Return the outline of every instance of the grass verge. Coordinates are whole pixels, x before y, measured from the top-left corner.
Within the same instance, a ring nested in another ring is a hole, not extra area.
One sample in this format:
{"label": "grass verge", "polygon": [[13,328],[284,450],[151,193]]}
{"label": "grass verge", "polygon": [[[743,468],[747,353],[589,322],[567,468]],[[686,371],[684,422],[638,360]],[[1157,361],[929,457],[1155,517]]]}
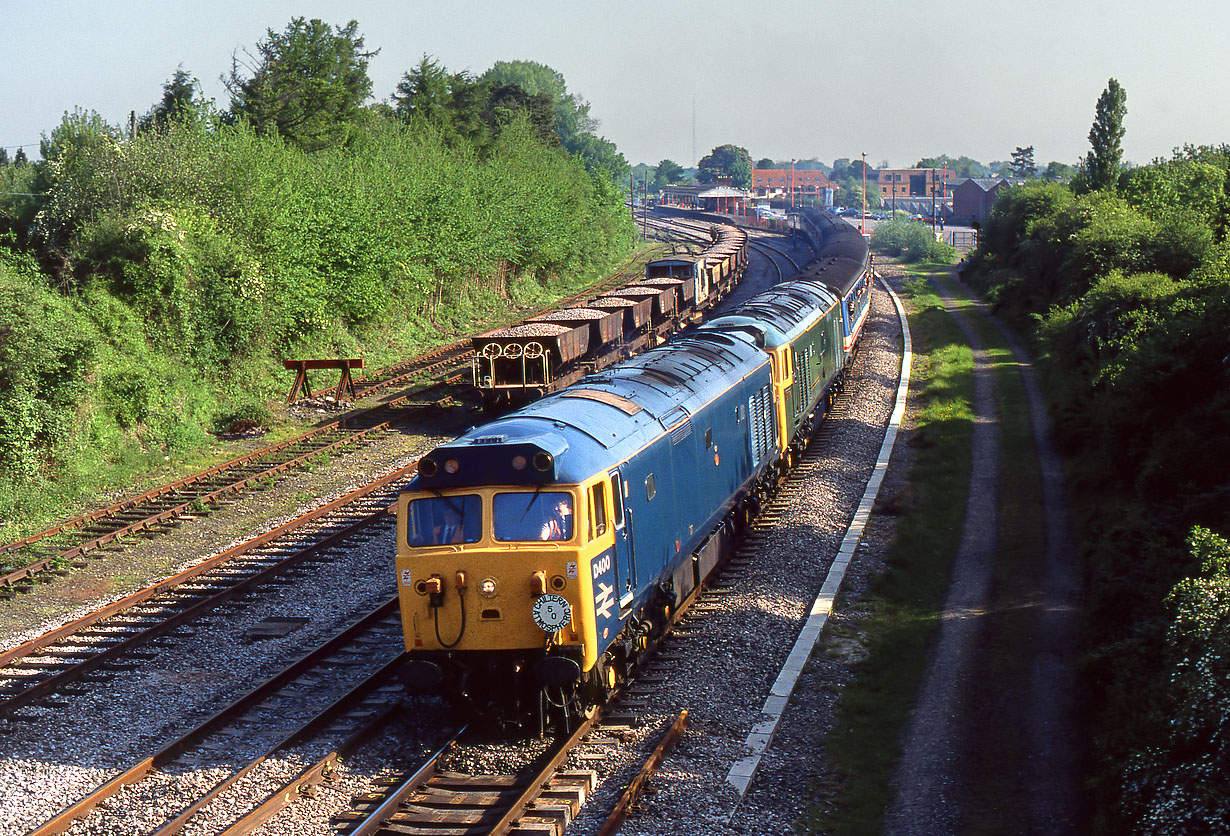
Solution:
{"label": "grass verge", "polygon": [[[924,671],[947,587],[951,564],[959,546],[972,466],[973,396],[973,355],[960,329],[925,276],[948,274],[914,265],[905,295],[916,352],[911,398],[913,464],[907,498],[880,498],[878,513],[897,513],[895,540],[883,571],[862,604],[869,615],[834,632],[834,639],[860,641],[868,654],[853,667],[854,680],[842,691],[835,727],[826,746],[826,757],[838,777],[827,790],[836,800],[822,816],[814,809],[798,823],[802,833],[877,834],[891,799],[890,782],[902,735]],[[1022,735],[1010,702],[1027,673],[1032,600],[1037,591],[1033,562],[1043,546],[1039,480],[1024,390],[1017,362],[994,327],[975,313],[954,282],[957,307],[975,327],[987,349],[995,381],[999,420],[1001,485],[998,503],[999,526],[997,576],[991,617],[987,619],[974,678],[992,683],[988,693],[979,695],[988,710],[972,712],[977,719],[972,735],[980,742],[967,762],[968,774],[978,778],[971,786],[971,833],[1015,832],[1020,819],[1004,808],[1003,799],[1019,785],[1017,752]]]}

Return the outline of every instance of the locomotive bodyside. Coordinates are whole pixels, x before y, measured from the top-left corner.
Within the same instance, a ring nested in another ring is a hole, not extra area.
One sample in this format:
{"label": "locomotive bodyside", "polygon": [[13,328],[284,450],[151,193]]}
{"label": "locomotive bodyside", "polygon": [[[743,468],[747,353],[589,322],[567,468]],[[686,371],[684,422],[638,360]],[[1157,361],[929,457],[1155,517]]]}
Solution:
{"label": "locomotive bodyside", "polygon": [[[714,333],[680,339],[435,449],[398,503],[398,577],[407,655],[406,680],[416,688],[443,688],[480,706],[511,714],[525,713],[537,701],[578,706],[598,698],[631,670],[650,637],[664,629],[669,613],[697,587],[728,541],[721,530],[734,505],[777,458],[769,358],[747,338]],[[548,541],[542,512],[567,502],[574,522],[564,539]]]}

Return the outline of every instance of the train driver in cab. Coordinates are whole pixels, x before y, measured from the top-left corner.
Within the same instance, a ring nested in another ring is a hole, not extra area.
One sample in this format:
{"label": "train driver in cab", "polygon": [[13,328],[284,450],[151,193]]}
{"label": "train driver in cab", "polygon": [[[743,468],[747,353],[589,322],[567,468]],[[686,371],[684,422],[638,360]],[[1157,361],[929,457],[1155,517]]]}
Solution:
{"label": "train driver in cab", "polygon": [[466,542],[465,534],[462,524],[461,517],[457,510],[453,507],[446,505],[441,523],[433,531],[433,541],[438,544],[454,544]]}
{"label": "train driver in cab", "polygon": [[571,499],[565,495],[557,503],[551,513],[542,525],[539,536],[539,540],[569,540],[572,536],[572,512]]}

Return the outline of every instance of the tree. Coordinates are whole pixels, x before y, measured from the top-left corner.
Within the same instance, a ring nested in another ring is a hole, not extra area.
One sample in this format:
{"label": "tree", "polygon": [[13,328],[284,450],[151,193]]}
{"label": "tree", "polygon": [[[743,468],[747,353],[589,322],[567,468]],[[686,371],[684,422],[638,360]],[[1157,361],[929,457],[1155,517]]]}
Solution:
{"label": "tree", "polygon": [[1114,188],[1119,175],[1119,170],[1122,159],[1122,141],[1125,131],[1123,123],[1126,112],[1126,92],[1114,78],[1110,78],[1107,87],[1097,101],[1094,121],[1089,134],[1091,151],[1084,161],[1084,184],[1091,190]]}
{"label": "tree", "polygon": [[776,168],[773,160],[769,158],[762,158],[755,163],[755,168],[763,170]]}
{"label": "tree", "polygon": [[163,86],[163,96],[160,102],[154,105],[141,119],[138,124],[139,130],[144,131],[165,127],[171,120],[181,118],[193,110],[200,103],[197,97],[200,87],[199,81],[183,68],[182,63],[173,75]]}
{"label": "tree", "polygon": [[555,128],[556,114],[554,103],[547,93],[530,93],[516,85],[496,82],[489,90],[487,107],[485,113],[492,133],[496,135],[520,113],[524,113],[535,133],[548,146],[559,146],[560,138]]}
{"label": "tree", "polygon": [[865,171],[867,179],[872,180],[875,176],[874,170],[861,159],[856,159],[851,161],[847,168],[844,176],[850,178],[856,178],[861,180]]}
{"label": "tree", "polygon": [[495,85],[499,83],[517,86],[530,95],[545,94],[550,97],[555,109],[556,116],[555,127],[562,143],[567,147],[574,137],[583,133],[591,133],[597,129],[599,123],[589,115],[590,105],[577,95],[568,93],[566,83],[562,74],[543,64],[526,61],[501,61],[495,63],[479,80]]}
{"label": "tree", "polygon": [[697,179],[700,184],[716,184],[719,177],[731,179],[731,185],[737,188],[746,188],[751,183],[752,162],[747,149],[729,144],[713,148],[710,154],[699,161]]}
{"label": "tree", "polygon": [[869,173],[864,191],[864,181],[861,175],[857,177],[849,176],[836,181],[839,188],[837,201],[842,205],[861,209],[865,203],[867,210],[877,209],[881,207],[881,199],[880,192],[873,175],[868,168]]}
{"label": "tree", "polygon": [[545,145],[560,145],[560,138],[556,130],[557,115],[554,100],[545,92],[532,93],[515,84],[475,77],[465,72],[451,73],[431,56],[424,54],[419,64],[405,73],[392,97],[392,116],[401,121],[419,120],[433,125],[452,146],[465,142],[481,150],[486,148],[505,128],[522,116],[526,118],[534,133]]}
{"label": "tree", "polygon": [[591,174],[609,176],[615,183],[622,183],[630,169],[627,161],[613,143],[595,133],[599,125],[598,121],[590,116],[588,103],[578,96],[569,93],[563,75],[545,65],[533,61],[496,62],[479,80],[494,87],[499,84],[515,86],[531,96],[546,95],[555,105],[555,130],[564,149],[582,161]]}
{"label": "tree", "polygon": [[988,168],[978,161],[966,156],[954,158],[944,154],[934,157],[920,159],[915,165],[916,169],[946,168],[957,177],[985,177],[989,172]]}
{"label": "tree", "polygon": [[13,163],[16,166],[28,164],[28,158],[23,148],[19,147],[14,156]]}
{"label": "tree", "polygon": [[1034,145],[1026,147],[1017,147],[1012,154],[1010,169],[1012,176],[1021,179],[1031,179],[1037,177],[1037,170],[1034,160]]}
{"label": "tree", "polygon": [[[243,65],[234,55],[230,76],[221,78],[232,98],[231,113],[233,118],[246,118],[258,131],[276,133],[308,151],[344,144],[364,102],[370,96],[372,83],[367,73],[367,63],[377,52],[364,52],[364,39],[357,34],[358,22],[353,20],[344,27],[331,27],[320,20],[295,17],[282,34],[267,30],[267,40],[257,45],[257,56],[248,55],[254,66]],[[241,69],[252,74],[244,79]]]}
{"label": "tree", "polygon": [[1072,165],[1056,161],[1050,161],[1042,173],[1041,177],[1046,180],[1056,182],[1065,182],[1070,181],[1077,172],[1077,167]]}
{"label": "tree", "polygon": [[452,77],[445,68],[429,55],[424,54],[418,65],[404,74],[392,97],[395,116],[408,123],[414,115],[430,121],[438,121],[444,118],[452,101],[451,81]]}
{"label": "tree", "polygon": [[[392,97],[394,117],[404,122],[419,120],[434,126],[452,147],[465,142],[479,148],[485,147],[489,133],[498,133],[499,126],[506,125],[511,117],[502,110],[499,118],[491,111],[492,93],[489,85],[481,82],[467,72],[452,73],[425,53],[418,65],[404,74]],[[500,106],[506,110],[515,107],[502,96]]]}
{"label": "tree", "polygon": [[8,166],[10,162],[8,154],[7,149],[3,147],[0,147],[0,167]]}
{"label": "tree", "polygon": [[[66,151],[76,150],[114,143],[121,135],[118,128],[110,124],[96,111],[77,108],[71,113],[65,112],[59,125],[48,134],[44,134],[40,140],[40,152],[44,160],[53,160]],[[18,157],[24,160],[24,155],[19,148]]]}
{"label": "tree", "polygon": [[568,150],[582,161],[586,168],[591,174],[604,173],[614,182],[619,183],[624,181],[630,168],[626,159],[613,142],[591,133],[580,133],[567,144]]}
{"label": "tree", "polygon": [[656,168],[654,176],[656,182],[659,187],[675,184],[680,182],[684,179],[685,173],[683,167],[671,160],[667,159],[663,159]]}
{"label": "tree", "polygon": [[839,158],[835,160],[829,178],[838,186],[837,200],[840,205],[862,208],[864,204],[864,171],[866,171],[866,205],[868,209],[878,208],[880,204],[880,194],[876,182],[876,173],[860,159]]}

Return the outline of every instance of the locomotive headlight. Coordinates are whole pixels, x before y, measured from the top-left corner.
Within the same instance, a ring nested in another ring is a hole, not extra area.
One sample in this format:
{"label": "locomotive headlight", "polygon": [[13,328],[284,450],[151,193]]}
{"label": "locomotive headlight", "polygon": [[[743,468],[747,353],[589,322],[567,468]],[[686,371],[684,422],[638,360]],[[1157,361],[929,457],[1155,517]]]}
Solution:
{"label": "locomotive headlight", "polygon": [[515,455],[512,460],[512,467],[514,471],[520,471],[525,470],[528,465],[528,459],[523,455]]}
{"label": "locomotive headlight", "polygon": [[479,588],[480,594],[489,597],[495,596],[497,589],[497,584],[495,579],[489,577],[483,579],[480,583]]}
{"label": "locomotive headlight", "polygon": [[449,459],[444,462],[443,467],[446,473],[451,475],[457,473],[459,469],[459,462],[455,459]]}

